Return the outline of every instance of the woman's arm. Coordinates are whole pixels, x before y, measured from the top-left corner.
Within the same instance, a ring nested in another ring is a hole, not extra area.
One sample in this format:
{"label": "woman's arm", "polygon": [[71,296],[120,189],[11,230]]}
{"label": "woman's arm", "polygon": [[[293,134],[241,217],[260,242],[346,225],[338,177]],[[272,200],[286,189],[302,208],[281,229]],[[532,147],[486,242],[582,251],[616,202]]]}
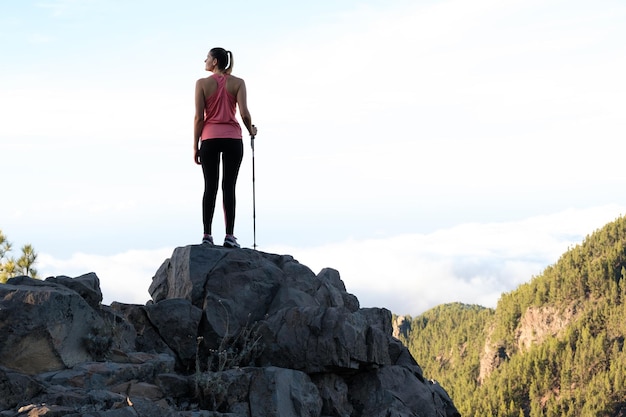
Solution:
{"label": "woman's arm", "polygon": [[202,78],[196,82],[195,91],[195,105],[194,128],[194,139],[193,144],[194,156],[194,160],[196,164],[200,164],[200,157],[199,153],[200,143],[202,131],[204,124],[204,112],[205,104],[204,91],[202,87]]}

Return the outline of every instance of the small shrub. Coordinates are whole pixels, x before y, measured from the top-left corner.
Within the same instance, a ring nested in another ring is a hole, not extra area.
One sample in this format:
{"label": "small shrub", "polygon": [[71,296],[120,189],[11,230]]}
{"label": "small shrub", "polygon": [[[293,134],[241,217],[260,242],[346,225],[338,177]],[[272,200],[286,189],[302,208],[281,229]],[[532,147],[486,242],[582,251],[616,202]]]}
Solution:
{"label": "small shrub", "polygon": [[[196,394],[203,406],[211,410],[217,410],[224,401],[228,390],[227,383],[222,377],[222,372],[244,366],[253,366],[255,361],[261,354],[264,348],[259,331],[259,322],[254,323],[251,327],[248,323],[234,336],[229,336],[229,320],[227,311],[226,318],[226,332],[217,349],[210,349],[207,361],[207,372],[202,372],[200,368],[201,359],[199,353],[203,340],[201,336],[197,338],[196,359]],[[221,305],[225,308],[220,300]]]}
{"label": "small shrub", "polygon": [[104,325],[93,328],[89,334],[83,338],[83,343],[88,353],[97,361],[103,361],[107,359],[111,351],[114,341],[114,335],[116,331],[116,325],[106,320]]}

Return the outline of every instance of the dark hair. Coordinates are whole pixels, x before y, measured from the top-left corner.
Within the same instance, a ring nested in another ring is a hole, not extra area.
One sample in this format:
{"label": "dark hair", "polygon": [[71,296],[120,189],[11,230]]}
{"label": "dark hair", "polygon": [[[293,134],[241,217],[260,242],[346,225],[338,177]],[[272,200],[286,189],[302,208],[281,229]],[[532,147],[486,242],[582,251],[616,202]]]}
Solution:
{"label": "dark hair", "polygon": [[217,66],[222,72],[227,70],[232,71],[233,61],[232,52],[226,50],[223,48],[217,47],[210,50],[209,52],[212,57],[217,60]]}

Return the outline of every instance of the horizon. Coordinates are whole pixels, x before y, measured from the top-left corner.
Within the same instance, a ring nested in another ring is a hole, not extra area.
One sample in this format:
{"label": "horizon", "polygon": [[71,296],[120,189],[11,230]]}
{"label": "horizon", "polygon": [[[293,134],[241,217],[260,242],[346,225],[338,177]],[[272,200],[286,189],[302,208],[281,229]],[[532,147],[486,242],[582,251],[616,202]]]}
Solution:
{"label": "horizon", "polygon": [[[260,250],[287,253],[316,272],[332,266],[364,306],[386,307],[395,313],[415,315],[447,301],[494,307],[500,295],[539,274],[570,247],[626,212],[626,174],[619,161],[625,138],[626,54],[626,6],[618,1],[564,3],[558,0],[497,2],[375,0],[294,4],[281,0],[252,4],[238,1],[215,5],[193,0],[174,5],[156,0],[148,7],[119,0],[47,0],[0,4],[0,51],[4,59],[0,84],[0,177],[4,179],[0,228],[14,245],[13,255],[27,242],[40,254],[38,269],[43,276],[97,273],[106,299],[123,302],[147,301],[150,278],[175,247],[200,243],[202,175],[192,158],[193,87],[198,78],[207,76],[203,61],[210,47],[221,46],[234,52],[234,74],[246,80],[253,122],[259,130],[255,143],[256,189],[256,238]],[[243,247],[252,247],[252,177],[249,138],[244,137],[245,152],[238,183],[236,235]],[[218,208],[213,226],[216,243],[221,243],[223,226]]]}

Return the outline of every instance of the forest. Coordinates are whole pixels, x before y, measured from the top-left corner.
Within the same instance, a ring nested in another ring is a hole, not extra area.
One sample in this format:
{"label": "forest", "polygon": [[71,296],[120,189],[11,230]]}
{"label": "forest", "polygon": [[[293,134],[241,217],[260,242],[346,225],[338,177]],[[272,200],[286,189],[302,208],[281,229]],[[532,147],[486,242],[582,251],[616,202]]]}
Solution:
{"label": "forest", "polygon": [[624,339],[626,332],[626,218],[621,217],[586,237],[582,243],[571,248],[554,264],[513,291],[502,295],[495,309],[457,303],[438,306],[417,317],[404,317],[400,339],[405,343],[428,377],[436,380],[447,390],[463,417],[567,417],[571,416],[626,417],[626,355],[624,351]]}

